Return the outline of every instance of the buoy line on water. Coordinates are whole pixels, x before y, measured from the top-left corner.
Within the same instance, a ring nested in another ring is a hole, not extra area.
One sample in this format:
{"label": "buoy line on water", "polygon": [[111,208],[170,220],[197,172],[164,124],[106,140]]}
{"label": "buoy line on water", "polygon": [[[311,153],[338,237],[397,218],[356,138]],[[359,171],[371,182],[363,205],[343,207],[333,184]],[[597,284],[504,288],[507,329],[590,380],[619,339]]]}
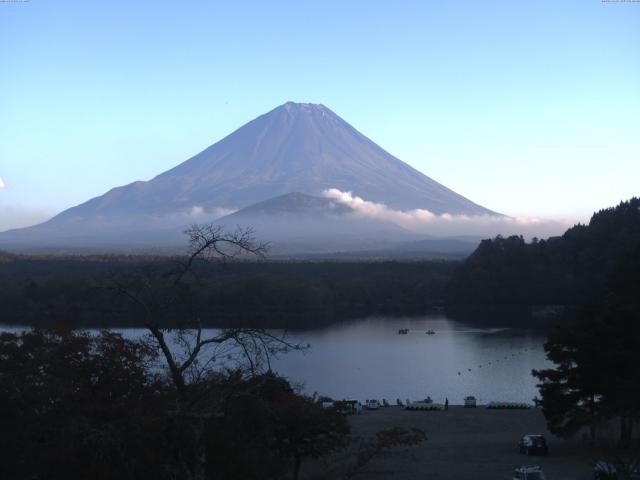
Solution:
{"label": "buoy line on water", "polygon": [[[501,363],[501,361],[505,361],[510,360],[514,358],[518,355],[520,355],[526,352],[536,350],[532,347],[525,347],[527,348],[522,348],[515,352],[511,352],[511,359],[508,354],[500,358],[496,359],[492,361],[489,361],[483,364],[479,364],[477,368],[487,367],[491,365]],[[405,328],[398,330],[398,334],[408,334],[411,329]],[[460,376],[462,375],[462,371],[457,371],[457,375]],[[467,368],[467,372],[472,372],[472,368]],[[435,331],[431,330],[428,330],[427,333],[432,332],[435,334]]]}
{"label": "buoy line on water", "polygon": [[[532,347],[525,347],[527,348],[522,348],[515,352],[511,352],[511,356],[507,355],[492,361],[489,361],[483,364],[479,364],[477,368],[481,368],[490,366],[494,363],[497,364],[503,361],[512,360],[517,356],[529,351],[533,351],[536,350]],[[457,373],[458,377],[462,375],[462,371],[458,371]],[[467,368],[467,372],[473,372],[472,368]]]}

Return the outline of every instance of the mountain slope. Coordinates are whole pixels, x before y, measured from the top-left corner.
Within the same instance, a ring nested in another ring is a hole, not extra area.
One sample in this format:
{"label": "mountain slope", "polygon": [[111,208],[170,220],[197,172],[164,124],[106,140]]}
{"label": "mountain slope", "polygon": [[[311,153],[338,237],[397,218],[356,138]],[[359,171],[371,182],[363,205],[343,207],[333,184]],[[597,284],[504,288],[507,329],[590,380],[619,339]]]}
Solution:
{"label": "mountain slope", "polygon": [[217,219],[216,223],[228,230],[233,230],[238,227],[252,229],[260,240],[270,242],[270,256],[317,253],[326,253],[340,251],[360,251],[364,249],[386,248],[423,237],[406,230],[392,222],[362,217],[348,206],[329,198],[312,196],[295,192],[276,197],[247,207],[227,216]]}
{"label": "mountain slope", "polygon": [[[323,105],[293,103],[289,102],[255,119],[190,159],[148,181],[139,181],[117,188],[61,213],[47,222],[33,227],[0,233],[0,245],[27,243],[31,245],[63,244],[71,239],[73,244],[126,243],[129,239],[141,244],[149,242],[164,244],[180,238],[179,232],[191,223],[211,221],[229,211],[235,211],[263,201],[296,192],[316,198],[311,203],[326,206],[330,200],[318,197],[326,190],[332,188],[350,192],[366,200],[385,204],[394,209],[405,210],[419,208],[429,210],[436,214],[499,215],[478,205],[429,178],[388,153]],[[303,209],[307,215],[316,216],[319,212],[307,205]],[[334,202],[335,209],[349,209]],[[388,230],[388,221],[382,230]]]}
{"label": "mountain slope", "polygon": [[317,197],[297,192],[292,192],[251,205],[218,220],[226,219],[231,221],[240,220],[257,216],[263,216],[300,215],[317,217],[331,215],[343,215],[354,211],[346,205],[329,198]]}
{"label": "mountain slope", "polygon": [[425,208],[435,213],[468,214],[494,214],[431,179],[389,154],[323,105],[288,103],[255,119],[190,159],[147,182],[137,182],[118,188],[60,214],[58,220],[74,216],[82,216],[140,213],[173,213],[187,210],[195,206],[211,210],[223,208],[236,209],[276,196],[297,191],[316,196],[329,187],[351,192],[360,197],[399,209]]}

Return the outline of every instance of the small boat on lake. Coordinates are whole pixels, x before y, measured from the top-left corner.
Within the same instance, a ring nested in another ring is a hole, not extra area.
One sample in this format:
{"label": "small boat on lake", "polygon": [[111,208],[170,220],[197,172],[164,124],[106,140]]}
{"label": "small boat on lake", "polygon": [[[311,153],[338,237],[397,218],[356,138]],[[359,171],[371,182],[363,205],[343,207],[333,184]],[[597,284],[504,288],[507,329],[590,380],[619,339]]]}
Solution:
{"label": "small boat on lake", "polygon": [[429,335],[434,335],[436,332],[435,331],[430,329],[431,330],[426,331],[426,334]]}
{"label": "small boat on lake", "polygon": [[398,330],[398,334],[408,334],[409,329],[405,328],[403,328]]}

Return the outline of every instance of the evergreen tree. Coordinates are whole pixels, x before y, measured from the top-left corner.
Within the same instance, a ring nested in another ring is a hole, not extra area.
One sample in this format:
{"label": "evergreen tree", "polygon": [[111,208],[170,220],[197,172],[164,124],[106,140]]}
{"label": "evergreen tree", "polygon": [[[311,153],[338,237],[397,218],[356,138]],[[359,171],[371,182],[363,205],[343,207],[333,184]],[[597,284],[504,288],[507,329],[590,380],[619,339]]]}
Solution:
{"label": "evergreen tree", "polygon": [[571,328],[560,328],[553,332],[545,345],[547,356],[557,367],[532,373],[541,380],[540,388],[543,410],[549,429],[559,436],[568,437],[574,435],[581,427],[590,426],[591,438],[595,440],[596,426],[598,422],[616,418],[620,419],[620,440],[624,442],[631,440],[633,423],[640,417],[640,371],[637,367],[640,350],[640,301],[637,296],[640,291],[640,246],[631,253],[620,258],[608,281],[608,290],[596,306],[581,308],[577,323]]}

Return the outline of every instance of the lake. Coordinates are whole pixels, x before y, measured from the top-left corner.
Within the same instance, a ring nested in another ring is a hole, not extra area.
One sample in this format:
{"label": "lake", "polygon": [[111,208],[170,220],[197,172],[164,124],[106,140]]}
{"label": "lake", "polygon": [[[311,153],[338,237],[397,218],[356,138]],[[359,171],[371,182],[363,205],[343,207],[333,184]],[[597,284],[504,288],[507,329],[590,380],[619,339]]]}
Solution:
{"label": "lake", "polygon": [[[430,396],[437,402],[448,398],[451,403],[460,404],[466,395],[474,395],[482,403],[493,401],[529,402],[537,395],[536,380],[531,374],[532,369],[544,368],[549,365],[543,350],[544,334],[518,329],[492,328],[479,328],[456,322],[440,314],[414,318],[370,318],[332,326],[322,330],[297,333],[292,337],[311,344],[310,352],[293,352],[275,363],[275,370],[294,381],[303,381],[306,393],[317,392],[336,398],[385,398],[394,403],[396,398],[416,400]],[[409,328],[408,335],[398,335],[398,328]],[[435,330],[435,335],[426,335],[427,330]]]}
{"label": "lake", "polygon": [[[363,400],[369,398],[386,399],[394,403],[396,398],[416,400],[431,396],[435,402],[443,402],[446,397],[453,404],[460,404],[465,396],[474,394],[481,404],[491,401],[531,402],[537,394],[536,381],[530,370],[549,367],[542,346],[545,340],[543,333],[515,328],[481,328],[458,322],[439,314],[406,318],[390,317],[375,317],[345,322],[316,330],[288,333],[292,341],[311,345],[305,352],[294,351],[273,361],[273,369],[296,384],[301,384],[304,392],[310,394],[314,392],[338,399],[346,398]],[[129,338],[140,337],[145,331],[140,329],[120,330]],[[399,328],[409,328],[407,335],[398,335]],[[435,335],[427,335],[426,330],[433,330]]]}

